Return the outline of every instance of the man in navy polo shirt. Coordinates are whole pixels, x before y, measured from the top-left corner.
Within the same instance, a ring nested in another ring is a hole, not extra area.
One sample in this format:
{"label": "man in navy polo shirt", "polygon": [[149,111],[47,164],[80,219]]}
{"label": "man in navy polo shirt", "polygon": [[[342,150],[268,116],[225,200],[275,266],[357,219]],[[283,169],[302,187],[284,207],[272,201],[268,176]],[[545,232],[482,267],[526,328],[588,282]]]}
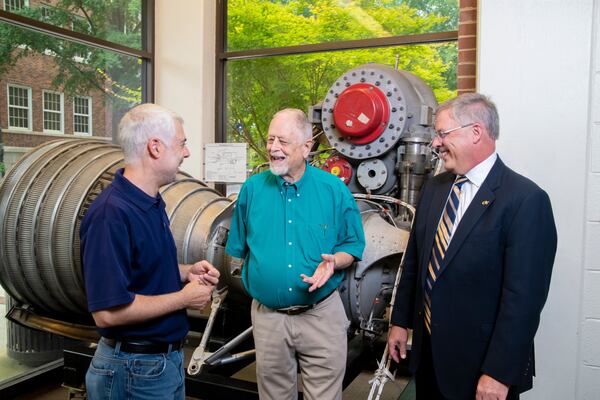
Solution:
{"label": "man in navy polo shirt", "polygon": [[361,258],[365,243],[360,214],[353,196],[341,180],[328,172],[307,165],[306,160],[312,145],[312,128],[303,112],[296,109],[286,109],[275,114],[269,128],[267,150],[270,157],[270,169],[247,180],[239,194],[230,229],[226,250],[232,256],[244,259],[242,277],[245,288],[254,299],[251,311],[256,352],[258,385],[260,398],[280,400],[297,398],[297,360],[300,365],[304,399],[341,399],[343,378],[346,364],[348,321],[337,288],[344,276],[344,269]]}
{"label": "man in navy polo shirt", "polygon": [[144,104],[131,109],[122,119],[119,126],[119,140],[125,157],[125,168],[117,171],[114,181],[94,201],[83,219],[80,230],[82,262],[89,309],[102,336],[86,376],[86,386],[89,400],[116,398],[141,399],[185,399],[182,341],[188,332],[186,307],[201,308],[210,300],[212,290],[218,282],[219,273],[207,260],[191,265],[178,265],[177,252],[165,210],[165,204],[159,193],[160,187],[173,181],[183,159],[189,156],[181,118],[162,107],[152,104]]}

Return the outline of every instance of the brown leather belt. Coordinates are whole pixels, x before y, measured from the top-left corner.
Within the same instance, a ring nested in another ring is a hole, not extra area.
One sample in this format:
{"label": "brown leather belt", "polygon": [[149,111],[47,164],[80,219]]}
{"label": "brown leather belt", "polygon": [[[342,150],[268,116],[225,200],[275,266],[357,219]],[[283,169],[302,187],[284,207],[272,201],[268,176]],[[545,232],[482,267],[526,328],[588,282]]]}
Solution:
{"label": "brown leather belt", "polygon": [[289,315],[298,315],[303,313],[311,309],[331,296],[335,291],[334,289],[333,291],[316,302],[316,303],[308,305],[303,305],[287,307],[288,308],[275,309],[275,311],[281,313]]}
{"label": "brown leather belt", "polygon": [[167,353],[171,351],[177,351],[183,347],[183,340],[171,343],[162,343],[140,340],[120,340],[103,337],[100,339],[109,346],[115,348],[119,342],[120,344],[120,351],[132,353],[147,354],[152,354]]}

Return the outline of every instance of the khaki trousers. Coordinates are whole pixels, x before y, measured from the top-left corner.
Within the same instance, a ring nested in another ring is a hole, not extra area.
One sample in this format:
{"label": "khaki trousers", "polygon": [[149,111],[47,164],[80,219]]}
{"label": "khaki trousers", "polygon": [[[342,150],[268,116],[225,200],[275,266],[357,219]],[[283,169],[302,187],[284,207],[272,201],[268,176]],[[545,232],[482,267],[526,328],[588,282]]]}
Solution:
{"label": "khaki trousers", "polygon": [[345,371],[347,354],[347,329],[349,324],[338,292],[337,291],[312,309],[298,315],[291,316],[277,312],[253,300],[251,312],[256,355],[257,375],[260,400],[297,400],[298,386],[297,377],[299,364],[302,383],[303,398],[307,400],[342,400],[342,384]]}

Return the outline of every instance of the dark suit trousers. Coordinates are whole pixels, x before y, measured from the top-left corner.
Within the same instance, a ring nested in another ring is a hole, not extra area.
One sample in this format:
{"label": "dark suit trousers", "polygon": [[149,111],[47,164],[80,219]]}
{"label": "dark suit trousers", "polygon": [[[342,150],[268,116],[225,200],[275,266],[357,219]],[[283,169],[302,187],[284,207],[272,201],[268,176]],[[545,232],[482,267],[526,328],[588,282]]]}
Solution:
{"label": "dark suit trousers", "polygon": [[[416,400],[452,400],[443,396],[439,389],[433,363],[430,337],[426,332],[425,328],[423,328],[423,336],[419,364],[415,377],[416,395]],[[519,394],[514,390],[509,390],[507,400],[519,400]],[[475,396],[476,386],[473,390],[473,394],[472,398],[463,400],[474,400]]]}
{"label": "dark suit trousers", "polygon": [[440,393],[433,365],[430,336],[426,332],[425,327],[424,329],[420,355],[419,366],[416,372],[415,380],[416,392],[416,400],[446,400],[446,398]]}

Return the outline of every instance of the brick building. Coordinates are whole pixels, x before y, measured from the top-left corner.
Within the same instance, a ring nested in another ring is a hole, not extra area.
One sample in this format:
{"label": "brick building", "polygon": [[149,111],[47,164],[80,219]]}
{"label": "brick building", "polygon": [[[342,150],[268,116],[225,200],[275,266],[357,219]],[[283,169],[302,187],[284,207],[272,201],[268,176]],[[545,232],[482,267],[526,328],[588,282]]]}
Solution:
{"label": "brick building", "polygon": [[[18,60],[16,65],[0,76],[0,126],[2,130],[2,141],[4,145],[4,163],[7,170],[29,149],[47,141],[68,136],[91,137],[105,137],[108,141],[112,134],[112,114],[110,102],[101,90],[93,90],[82,96],[69,96],[60,88],[53,87],[52,82],[58,70],[51,53],[45,54],[32,54]],[[51,7],[52,1],[20,0],[0,0],[2,9],[12,11],[25,7]],[[83,59],[77,61],[84,63]]]}

